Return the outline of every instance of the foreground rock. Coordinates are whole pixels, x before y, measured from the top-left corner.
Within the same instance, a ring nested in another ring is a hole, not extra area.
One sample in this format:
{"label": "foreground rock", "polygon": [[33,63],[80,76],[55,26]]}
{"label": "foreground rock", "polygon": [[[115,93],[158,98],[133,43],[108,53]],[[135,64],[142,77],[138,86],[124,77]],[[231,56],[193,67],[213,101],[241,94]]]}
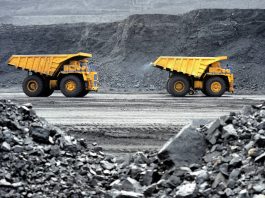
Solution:
{"label": "foreground rock", "polygon": [[164,171],[158,171],[158,163],[156,154],[139,152],[121,159],[102,153],[102,148],[93,143],[92,149],[88,149],[84,140],[80,139],[78,140],[65,134],[59,129],[50,125],[44,120],[38,117],[32,109],[30,104],[18,106],[10,101],[1,100],[0,103],[0,193],[1,197],[143,197],[146,187],[157,181],[162,175]]}
{"label": "foreground rock", "polygon": [[183,128],[176,136],[169,140],[159,152],[158,155],[159,159],[164,162],[169,164],[173,164],[176,166],[186,166],[193,163],[200,163],[203,155],[205,154],[206,146],[205,139],[203,135],[197,131],[191,126],[193,125],[188,125],[184,127]]}
{"label": "foreground rock", "polygon": [[140,152],[120,158],[104,154],[101,147],[94,144],[92,149],[88,149],[84,140],[78,140],[66,135],[60,130],[50,125],[44,120],[36,116],[30,105],[18,106],[8,101],[0,101],[0,197],[133,197],[192,197],[211,197],[215,198],[228,197],[250,198],[255,197],[264,197],[265,191],[265,176],[264,172],[265,154],[265,105],[257,105],[242,109],[242,113],[231,113],[218,119],[210,124],[197,128],[190,126],[185,127],[181,132],[162,148],[160,153]]}

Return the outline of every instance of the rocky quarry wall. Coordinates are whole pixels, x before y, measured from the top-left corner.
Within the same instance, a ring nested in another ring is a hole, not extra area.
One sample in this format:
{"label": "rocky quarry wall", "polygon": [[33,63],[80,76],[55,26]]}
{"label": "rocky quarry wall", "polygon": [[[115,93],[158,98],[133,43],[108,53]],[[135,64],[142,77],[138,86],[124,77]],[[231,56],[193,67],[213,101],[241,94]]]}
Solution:
{"label": "rocky quarry wall", "polygon": [[108,89],[127,89],[136,88],[139,90],[159,90],[164,89],[167,77],[167,73],[150,67],[149,63],[155,60],[156,57],[161,55],[194,56],[214,56],[227,55],[231,58],[226,63],[232,65],[232,70],[235,74],[237,90],[239,92],[254,92],[261,93],[265,91],[264,85],[265,61],[264,50],[265,52],[265,14],[264,10],[238,10],[207,9],[203,10],[197,10],[181,15],[134,15],[120,22],[97,24],[69,24],[38,26],[24,26],[0,25],[0,54],[2,59],[0,63],[0,67],[1,77],[0,82],[3,87],[21,84],[23,73],[8,68],[5,63],[10,55],[17,54],[74,53],[81,51],[93,53],[95,62],[98,67],[102,87]]}
{"label": "rocky quarry wall", "polygon": [[176,136],[171,138],[157,153],[148,151],[140,152],[122,157],[117,157],[103,153],[103,148],[94,143],[91,147],[82,139],[76,139],[66,134],[58,128],[49,124],[43,119],[38,117],[32,108],[32,104],[16,105],[10,101],[0,100],[0,197],[128,197],[132,198],[141,197],[176,197],[180,198],[189,197],[206,197],[219,198],[223,197],[256,198],[264,198],[265,188],[265,175],[264,171],[265,153],[265,104],[249,106],[244,107],[241,112],[232,112],[228,115],[221,117],[213,122],[205,125],[201,122],[184,127]]}

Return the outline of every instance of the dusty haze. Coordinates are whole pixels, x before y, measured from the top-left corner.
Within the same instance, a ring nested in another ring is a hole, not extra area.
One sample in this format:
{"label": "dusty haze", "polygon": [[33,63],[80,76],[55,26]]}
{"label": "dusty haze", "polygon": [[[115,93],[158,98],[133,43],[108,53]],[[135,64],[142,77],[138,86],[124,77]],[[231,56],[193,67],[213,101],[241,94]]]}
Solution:
{"label": "dusty haze", "polygon": [[232,9],[236,8],[243,9],[265,9],[265,0],[40,0],[36,1],[32,0],[0,0],[0,23],[20,25],[36,25],[47,24],[70,23],[88,22],[97,23],[118,21],[124,19],[130,15],[137,14],[179,14],[187,12],[191,10],[205,8],[215,8]]}

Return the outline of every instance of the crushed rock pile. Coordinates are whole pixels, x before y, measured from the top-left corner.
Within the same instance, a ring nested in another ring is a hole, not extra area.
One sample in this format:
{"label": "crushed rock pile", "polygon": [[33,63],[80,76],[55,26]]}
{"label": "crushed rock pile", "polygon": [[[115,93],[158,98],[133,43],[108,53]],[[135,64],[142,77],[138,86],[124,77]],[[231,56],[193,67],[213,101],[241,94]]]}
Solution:
{"label": "crushed rock pile", "polygon": [[[101,147],[95,144],[90,150],[83,139],[78,140],[64,134],[61,130],[50,125],[44,120],[38,117],[32,109],[30,104],[18,106],[9,101],[0,101],[0,195],[6,197],[135,197],[210,197],[214,198],[231,197],[248,198],[252,197],[259,198],[265,197],[265,174],[264,170],[265,154],[265,104],[246,107],[239,113],[230,113],[230,115],[221,117],[213,122],[196,128],[189,126],[183,128],[181,132],[171,139],[158,153],[140,152],[122,157],[115,157],[111,155],[104,154]],[[183,149],[176,151],[178,147]]]}
{"label": "crushed rock pile", "polygon": [[155,170],[157,159],[156,154],[139,152],[121,159],[103,153],[101,147],[94,143],[92,149],[88,149],[84,139],[77,140],[70,136],[64,134],[64,132],[57,128],[48,124],[44,119],[39,118],[33,110],[31,104],[27,104],[19,106],[10,101],[0,100],[0,193],[1,197],[143,197],[144,186],[150,185],[153,181],[152,176]]}
{"label": "crushed rock pile", "polygon": [[[166,170],[165,175],[169,174],[166,178],[164,175],[166,190],[170,189],[166,197],[210,197],[215,198],[228,197],[251,198],[249,197],[261,198],[265,198],[265,174],[264,170],[265,154],[265,103],[261,105],[247,106],[242,109],[242,112],[238,113],[231,112],[229,116],[223,116],[211,123],[201,127],[196,130],[191,126],[184,127],[181,132],[168,142],[158,153],[159,158],[173,167],[171,171]],[[169,181],[174,184],[174,188],[168,184]],[[178,153],[178,148],[183,149]],[[199,156],[197,158],[191,155]],[[200,139],[204,136],[204,140]]]}
{"label": "crushed rock pile", "polygon": [[245,106],[240,113],[231,112],[229,116],[224,116],[218,119],[207,127],[200,128],[200,132],[204,133],[208,143],[208,147],[206,153],[203,158],[203,164],[196,179],[198,195],[213,197],[265,197],[265,174],[264,170],[265,154],[265,103],[260,105]]}

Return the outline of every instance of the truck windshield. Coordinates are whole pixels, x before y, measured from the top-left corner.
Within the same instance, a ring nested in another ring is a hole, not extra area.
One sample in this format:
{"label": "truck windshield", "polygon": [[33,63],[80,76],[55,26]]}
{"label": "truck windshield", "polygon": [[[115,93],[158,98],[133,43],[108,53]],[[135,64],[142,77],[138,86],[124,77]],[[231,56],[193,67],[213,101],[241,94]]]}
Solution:
{"label": "truck windshield", "polygon": [[88,66],[88,70],[91,72],[95,72],[96,71],[96,67],[93,63],[89,63]]}

